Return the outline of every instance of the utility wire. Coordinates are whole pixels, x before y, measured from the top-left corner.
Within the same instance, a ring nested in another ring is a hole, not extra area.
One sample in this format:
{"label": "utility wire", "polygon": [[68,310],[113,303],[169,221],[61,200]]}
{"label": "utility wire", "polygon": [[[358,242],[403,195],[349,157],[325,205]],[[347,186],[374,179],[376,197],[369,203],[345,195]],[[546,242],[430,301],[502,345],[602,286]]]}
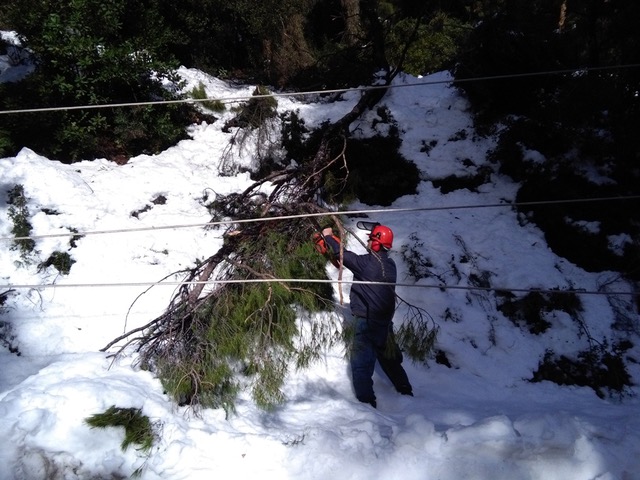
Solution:
{"label": "utility wire", "polygon": [[[131,282],[109,283],[67,284],[10,284],[0,285],[0,289],[15,289],[109,287],[160,286],[175,286],[205,284],[255,283],[274,282],[365,284],[394,285],[399,287],[426,288],[445,290],[497,291],[503,291],[527,293],[531,292],[544,293],[570,293],[588,295],[629,295],[634,296],[640,294],[640,292],[626,292],[618,291],[612,292],[592,291],[584,289],[571,290],[492,287],[440,285],[428,285],[412,283],[395,283],[310,279],[247,279],[243,280],[222,280],[178,282]],[[147,227],[132,229],[111,230],[43,235],[28,237],[0,237],[0,240],[18,240],[91,235],[135,232],[182,228],[236,224],[243,223],[260,222],[333,215],[357,215],[377,213],[388,213],[486,208],[525,206],[535,206],[603,201],[626,200],[639,200],[640,196],[630,196],[628,197],[608,197],[510,203],[432,207],[390,208],[313,213],[301,215],[294,215],[235,220],[182,225],[171,225],[159,227]]]}
{"label": "utility wire", "polygon": [[65,284],[30,284],[0,285],[0,289],[8,288],[15,289],[60,288],[74,288],[95,287],[99,288],[114,287],[174,286],[193,285],[216,285],[262,283],[337,283],[349,285],[357,284],[368,285],[384,285],[400,287],[437,289],[444,290],[487,291],[530,293],[530,292],[556,294],[572,294],[609,296],[614,295],[636,296],[640,294],[636,291],[612,291],[608,292],[582,289],[563,290],[559,289],[515,288],[448,285],[433,285],[413,283],[401,283],[348,280],[306,279],[295,279],[261,278],[255,279],[220,280],[199,281],[127,282],[105,283]]}
{"label": "utility wire", "polygon": [[[461,79],[433,80],[408,84],[386,85],[375,85],[366,87],[279,93],[221,98],[189,99],[93,105],[87,105],[9,110],[0,110],[0,114],[32,113],[89,109],[163,105],[204,102],[215,100],[225,103],[233,103],[254,98],[290,97],[352,92],[425,86],[448,83],[452,84],[564,74],[640,67],[640,63],[598,67],[591,67],[480,77]],[[0,237],[0,240],[19,240],[120,233],[222,225],[335,215],[349,215],[381,213],[428,211],[502,207],[533,206],[619,200],[637,200],[640,196],[614,197],[509,203],[434,207],[393,208],[332,212],[212,222],[204,223],[128,229],[51,234],[26,237]],[[336,280],[294,279],[248,279],[246,280],[219,280],[203,282],[147,282],[72,284],[34,284],[0,285],[0,288],[16,289],[31,288],[58,288],[148,286],[154,285],[177,286],[191,284],[217,284],[273,282],[320,283],[336,283]],[[584,290],[555,290],[434,285],[354,281],[339,281],[345,284],[372,284],[456,290],[496,291],[554,293],[569,293],[595,295],[638,295],[638,292],[604,292]]]}
{"label": "utility wire", "polygon": [[507,207],[520,207],[554,205],[577,203],[586,203],[610,201],[619,201],[640,200],[640,195],[619,197],[606,197],[534,201],[490,204],[426,207],[387,208],[356,210],[336,211],[268,217],[261,217],[245,219],[229,220],[201,223],[143,227],[126,229],[101,230],[80,232],[74,232],[15,237],[0,237],[0,241],[36,240],[45,238],[68,237],[78,237],[82,236],[137,232],[200,227],[209,227],[249,223],[287,220],[299,218],[322,217],[337,215],[344,216],[383,213],[401,213],[425,211],[433,211],[490,208]]}
{"label": "utility wire", "polygon": [[587,72],[604,71],[620,69],[639,68],[640,64],[627,64],[621,65],[594,67],[588,67],[548,71],[478,77],[459,79],[435,80],[407,84],[389,85],[375,85],[363,87],[319,90],[300,92],[288,92],[220,98],[210,97],[202,99],[195,99],[191,98],[183,99],[155,101],[72,106],[60,107],[49,107],[8,110],[0,110],[0,114],[40,113],[45,112],[113,108],[141,106],[150,106],[217,101],[224,103],[234,103],[254,98],[268,98],[289,97],[354,92],[362,92],[374,90],[404,88],[442,84],[447,83],[456,84],[474,82],[510,79]]}

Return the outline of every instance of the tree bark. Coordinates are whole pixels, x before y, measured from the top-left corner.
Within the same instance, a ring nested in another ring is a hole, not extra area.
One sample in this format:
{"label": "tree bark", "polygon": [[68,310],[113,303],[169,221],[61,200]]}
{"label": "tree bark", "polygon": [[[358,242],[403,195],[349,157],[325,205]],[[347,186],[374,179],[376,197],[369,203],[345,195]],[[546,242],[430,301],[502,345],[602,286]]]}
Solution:
{"label": "tree bark", "polygon": [[345,28],[342,40],[349,46],[356,45],[361,40],[363,31],[361,24],[360,7],[359,0],[341,0],[342,9],[345,27]]}

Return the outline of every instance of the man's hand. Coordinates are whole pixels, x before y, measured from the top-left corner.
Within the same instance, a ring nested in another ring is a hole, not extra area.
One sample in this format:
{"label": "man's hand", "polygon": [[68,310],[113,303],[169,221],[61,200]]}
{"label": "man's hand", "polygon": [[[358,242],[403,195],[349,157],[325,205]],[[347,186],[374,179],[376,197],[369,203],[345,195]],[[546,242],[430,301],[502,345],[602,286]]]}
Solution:
{"label": "man's hand", "polygon": [[331,226],[323,229],[321,233],[315,233],[313,236],[313,242],[314,240],[316,250],[323,255],[328,254],[333,257],[333,252],[331,248],[326,244],[325,239],[329,237],[333,238],[340,245],[340,239],[334,235]]}
{"label": "man's hand", "polygon": [[327,253],[327,246],[324,239],[324,234],[315,233],[313,236],[313,241],[315,245],[316,250],[321,254],[324,255]]}

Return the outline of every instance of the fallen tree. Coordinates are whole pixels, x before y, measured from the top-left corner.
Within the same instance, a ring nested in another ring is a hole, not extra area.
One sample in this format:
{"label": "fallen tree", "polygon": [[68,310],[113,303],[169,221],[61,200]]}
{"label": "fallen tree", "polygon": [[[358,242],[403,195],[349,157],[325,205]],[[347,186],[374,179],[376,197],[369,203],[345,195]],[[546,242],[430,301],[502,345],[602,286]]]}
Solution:
{"label": "fallen tree", "polygon": [[[333,225],[344,240],[349,233],[341,219],[324,206],[324,186],[330,173],[335,183],[336,172],[340,172],[339,181],[345,182],[349,174],[345,154],[349,125],[383,98],[386,88],[377,88],[365,91],[352,110],[336,122],[323,127],[314,155],[296,165],[273,171],[255,182],[243,192],[217,197],[211,206],[215,213],[212,223],[220,224],[224,219],[223,245],[217,252],[196,266],[181,273],[184,280],[163,314],[141,327],[127,332],[104,347],[103,352],[119,345],[116,355],[132,347],[139,355],[141,366],[157,373],[167,391],[180,404],[221,407],[232,411],[238,391],[249,388],[257,405],[267,408],[283,401],[282,385],[289,368],[305,368],[326,349],[343,340],[340,318],[334,314],[333,290],[329,282],[303,282],[303,278],[326,280],[326,259],[317,253],[310,239],[324,225]],[[435,328],[428,314],[417,307],[408,305],[408,320],[399,327],[398,340],[412,357],[424,360],[435,338]],[[386,80],[387,87],[394,77],[391,73]]]}

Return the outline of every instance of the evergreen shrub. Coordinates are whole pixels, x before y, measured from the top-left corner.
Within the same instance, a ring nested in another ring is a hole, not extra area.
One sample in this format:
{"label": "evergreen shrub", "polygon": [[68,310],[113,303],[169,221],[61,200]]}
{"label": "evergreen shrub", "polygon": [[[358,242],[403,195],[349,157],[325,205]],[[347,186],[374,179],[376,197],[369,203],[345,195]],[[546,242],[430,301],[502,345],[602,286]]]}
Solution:
{"label": "evergreen shrub", "polygon": [[[281,387],[290,368],[303,368],[318,358],[323,349],[337,342],[341,334],[331,318],[320,321],[312,320],[318,314],[331,309],[332,287],[327,283],[305,283],[269,281],[230,284],[208,299],[195,313],[180,345],[155,357],[152,362],[157,368],[165,389],[178,403],[225,409],[228,413],[233,411],[237,395],[242,391],[249,390],[256,404],[266,410],[284,401],[284,397]],[[304,229],[300,232],[281,232],[271,229],[251,242],[242,244],[236,253],[241,258],[249,260],[236,265],[231,257],[226,277],[233,280],[263,279],[326,278],[326,260],[319,254],[306,236],[309,232]]]}
{"label": "evergreen shrub", "polygon": [[568,385],[589,386],[601,398],[614,394],[622,395],[632,383],[631,379],[622,356],[624,351],[620,349],[615,349],[608,351],[605,345],[595,345],[588,349],[580,352],[574,358],[564,355],[559,355],[548,350],[531,378],[531,382],[551,381],[559,385]]}
{"label": "evergreen shrub", "polygon": [[[37,69],[25,79],[6,86],[8,95],[0,98],[2,108],[69,107],[129,103],[175,99],[181,81],[176,73],[177,63],[165,52],[168,36],[158,7],[139,0],[118,0],[106,3],[95,0],[81,0],[61,5],[57,2],[27,0],[7,6],[6,14],[14,29],[20,33],[23,44],[32,54]],[[185,126],[193,122],[195,112],[184,104],[157,107],[68,110],[12,115],[4,127],[10,134],[11,143],[15,148],[26,145],[42,154],[69,163],[86,158],[106,157],[116,159],[142,153],[156,153],[186,137]],[[174,91],[169,91],[164,85],[174,85]]]}
{"label": "evergreen shrub", "polygon": [[395,128],[391,127],[388,135],[384,136],[380,135],[364,139],[348,139],[345,153],[346,167],[342,162],[338,162],[327,172],[325,182],[325,193],[334,203],[345,203],[356,198],[368,205],[389,206],[398,198],[404,195],[415,195],[420,181],[420,173],[416,165],[402,156],[399,151],[401,141]]}
{"label": "evergreen shrub", "polygon": [[533,291],[528,293],[523,298],[516,298],[515,295],[509,292],[498,292],[498,310],[500,311],[516,325],[525,325],[532,334],[540,334],[545,332],[553,325],[546,319],[546,314],[554,310],[567,312],[572,318],[576,319],[583,308],[579,298],[576,294],[563,292],[553,293],[545,293]]}
{"label": "evergreen shrub", "polygon": [[14,224],[11,231],[15,238],[12,249],[18,249],[24,262],[29,262],[28,257],[34,250],[36,245],[34,240],[30,238],[19,238],[22,237],[30,237],[32,230],[32,226],[29,219],[29,211],[27,205],[27,199],[22,185],[16,185],[9,191],[7,203],[9,204],[8,213],[9,217]]}
{"label": "evergreen shrub", "polygon": [[[207,101],[198,102],[198,104],[208,109],[219,113],[224,112],[226,108],[223,102],[219,100],[209,100]],[[190,93],[192,98],[199,100],[204,100],[208,98],[204,85],[201,81],[198,86],[193,88]]]}
{"label": "evergreen shrub", "polygon": [[142,452],[149,453],[158,436],[153,424],[150,420],[148,416],[142,414],[142,410],[138,408],[123,408],[112,405],[104,413],[95,414],[85,420],[86,423],[93,428],[124,427],[124,438],[121,444],[123,452],[131,445],[137,445]]}
{"label": "evergreen shrub", "polygon": [[263,86],[257,86],[253,92],[251,98],[239,110],[238,114],[233,121],[234,123],[232,126],[255,128],[259,128],[269,119],[276,117],[277,113],[277,101],[275,97],[271,96],[267,88]]}
{"label": "evergreen shrub", "polygon": [[306,127],[304,119],[299,116],[299,111],[288,111],[280,114],[281,126],[281,141],[282,147],[286,150],[288,159],[292,159],[300,162],[309,153],[305,145],[309,132],[308,128]]}
{"label": "evergreen shrub", "polygon": [[[434,15],[430,20],[417,26],[418,19],[406,17],[393,25],[389,33],[387,43],[387,55],[391,63],[396,65],[403,61],[403,71],[417,76],[444,70],[452,67],[463,41],[471,29],[460,20],[441,11]],[[407,39],[413,39],[407,47]]]}
{"label": "evergreen shrub", "polygon": [[53,266],[60,274],[64,275],[68,275],[71,267],[76,261],[71,257],[69,253],[65,252],[55,251],[43,262],[38,265],[38,270],[41,271],[51,266]]}

